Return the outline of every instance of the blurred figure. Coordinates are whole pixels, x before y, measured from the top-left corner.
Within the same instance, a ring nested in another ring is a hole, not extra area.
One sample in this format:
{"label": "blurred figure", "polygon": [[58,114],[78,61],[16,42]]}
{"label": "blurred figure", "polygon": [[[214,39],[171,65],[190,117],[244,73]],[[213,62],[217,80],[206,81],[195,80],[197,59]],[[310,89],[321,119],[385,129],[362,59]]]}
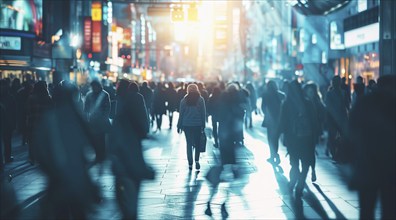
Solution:
{"label": "blurred figure", "polygon": [[255,112],[257,115],[257,95],[256,90],[251,82],[248,82],[246,85],[246,90],[249,91],[249,101],[250,105],[249,107],[249,111],[246,112],[245,122],[245,126],[251,128],[253,127],[252,122],[252,112]]}
{"label": "blurred figure", "polygon": [[28,133],[29,155],[29,160],[32,165],[36,162],[35,152],[38,144],[33,142],[33,133],[36,129],[37,125],[42,120],[43,114],[47,112],[52,106],[52,99],[49,94],[47,87],[46,81],[38,81],[34,86],[33,91],[28,100],[27,109],[27,125]]}
{"label": "blurred figure", "polygon": [[358,76],[356,79],[356,83],[353,84],[354,91],[352,95],[352,106],[356,103],[358,99],[360,99],[363,95],[364,97],[365,91],[365,85],[364,80],[362,76]]}
{"label": "blurred figure", "polygon": [[17,95],[17,94],[19,90],[22,86],[21,85],[20,79],[16,78],[15,77],[12,81],[11,88],[10,87],[10,92],[16,99]]}
{"label": "blurred figure", "polygon": [[169,119],[169,129],[173,128],[172,127],[173,119],[173,113],[177,110],[178,98],[177,93],[172,82],[168,82],[168,87],[165,92],[166,96],[167,108]]}
{"label": "blurred figure", "polygon": [[348,111],[350,109],[351,103],[351,92],[350,87],[347,83],[347,79],[346,77],[342,77],[341,80],[341,88],[344,92],[345,96],[345,105]]}
{"label": "blurred figure", "polygon": [[161,130],[162,124],[162,117],[165,113],[166,115],[166,108],[165,101],[166,103],[165,96],[165,92],[163,84],[159,82],[156,87],[153,94],[152,107],[152,112],[156,122],[157,128],[157,130]]}
{"label": "blurred figure", "polygon": [[369,79],[368,86],[366,88],[366,94],[371,93],[375,91],[377,87],[377,85],[375,81],[376,80],[371,79],[370,81]]}
{"label": "blurred figure", "polygon": [[184,131],[186,139],[187,151],[187,155],[189,170],[192,170],[193,160],[193,150],[195,154],[195,166],[196,170],[200,170],[200,165],[199,161],[200,153],[199,144],[201,133],[204,132],[206,117],[206,109],[205,102],[198,89],[198,86],[195,84],[190,84],[187,88],[187,94],[181,101],[179,109],[180,113],[178,121],[177,128],[178,133]]}
{"label": "blurred figure", "polygon": [[315,142],[314,149],[310,150],[312,159],[310,161],[313,163],[311,164],[312,174],[311,178],[312,182],[315,182],[317,178],[316,173],[315,166],[316,168],[316,161],[315,148],[318,143],[319,143],[320,137],[322,134],[324,130],[325,111],[325,107],[320,94],[318,86],[314,83],[312,82],[308,82],[304,87],[304,91],[305,97],[313,103],[315,116],[315,120],[317,121],[318,127],[317,137],[315,137]]}
{"label": "blurred figure", "polygon": [[[287,148],[287,151],[289,155],[291,168],[289,175],[290,184],[289,186],[291,191],[295,188],[295,198],[300,199],[303,193],[306,178],[309,168],[312,163],[312,151],[314,148],[318,130],[317,120],[314,108],[313,103],[304,97],[304,94],[300,84],[296,79],[290,83],[286,100],[284,102],[281,109],[279,129],[284,135],[284,144]],[[300,162],[301,164],[301,171],[300,168]]]}
{"label": "blurred figure", "polygon": [[111,106],[110,105],[110,98],[108,93],[103,90],[101,83],[97,80],[92,80],[91,85],[92,90],[88,93],[85,100],[84,110],[87,119],[90,126],[91,130],[95,143],[95,152],[96,156],[95,161],[96,163],[100,164],[99,172],[102,173],[103,164],[106,154],[106,135],[110,130],[111,125],[109,119]]}
{"label": "blurred figure", "polygon": [[[221,96],[220,101],[219,134],[219,142],[220,156],[221,164],[216,172],[217,177],[218,181],[213,187],[209,200],[207,203],[207,207],[205,214],[210,216],[212,215],[211,206],[211,202],[217,190],[220,179],[225,179],[231,181],[236,173],[236,151],[238,139],[236,135],[239,131],[239,126],[241,118],[240,116],[243,112],[243,108],[240,104],[240,93],[238,85],[233,83],[228,85],[225,92]],[[227,195],[224,201],[221,206],[221,214],[223,218],[227,218],[229,214],[226,209],[226,204],[229,198],[229,194],[227,190]],[[221,173],[223,175],[221,178]]]}
{"label": "blurred figure", "polygon": [[[146,110],[150,117],[150,113],[152,112],[151,106],[152,108],[152,104],[153,92],[151,88],[150,88],[147,81],[144,81],[140,89],[140,93],[144,98],[145,103],[146,107]],[[154,117],[151,117],[150,121],[151,123],[151,125],[153,125],[154,119]]]}
{"label": "blurred figure", "polygon": [[357,190],[359,195],[360,219],[374,219],[377,200],[379,198],[381,205],[381,219],[396,219],[395,206],[395,185],[396,187],[395,168],[396,143],[395,136],[396,130],[395,126],[396,98],[396,77],[393,75],[386,75],[378,78],[378,89],[358,100],[351,110],[350,119],[350,138],[354,148],[353,173],[351,184],[352,188]]}
{"label": "blurred figure", "polygon": [[17,120],[16,109],[17,111],[15,98],[11,95],[10,90],[10,85],[6,79],[0,79],[0,102],[4,109],[4,117],[1,118],[3,125],[2,137],[2,141],[4,146],[4,159],[6,163],[13,162],[12,149],[12,136],[14,131],[16,127]]}
{"label": "blurred figure", "polygon": [[28,139],[27,122],[27,101],[30,95],[33,90],[33,83],[30,81],[26,81],[22,83],[22,87],[17,93],[17,97],[16,97],[18,116],[17,114],[18,126],[19,131],[22,135],[22,145],[28,144],[27,143]]}
{"label": "blurred figure", "polygon": [[278,153],[279,145],[279,138],[280,134],[278,129],[281,106],[285,98],[285,94],[279,90],[275,81],[271,80],[267,84],[266,89],[262,96],[262,110],[264,113],[264,120],[263,124],[267,127],[267,134],[268,142],[270,150],[270,158],[267,159],[268,162],[279,165],[280,163],[280,158]]}
{"label": "blurred figure", "polygon": [[221,108],[220,104],[221,91],[219,87],[215,87],[213,90],[213,91],[208,100],[207,110],[209,115],[211,116],[212,126],[212,133],[214,140],[214,145],[217,149],[219,145],[218,133],[218,129],[220,114],[221,114],[220,109]]}
{"label": "blurred figure", "polygon": [[42,119],[37,125],[33,135],[34,142],[37,143],[36,158],[40,168],[47,178],[48,182],[46,189],[46,193],[42,201],[41,208],[40,219],[87,219],[88,212],[92,211],[93,205],[100,200],[98,187],[93,182],[87,170],[88,165],[84,153],[85,147],[93,145],[97,143],[91,137],[91,133],[78,106],[79,94],[77,86],[68,81],[61,81],[54,91],[54,97],[55,107],[44,113]]}
{"label": "blurred figure", "polygon": [[327,93],[325,98],[326,114],[326,125],[328,132],[328,137],[326,153],[329,157],[331,153],[332,160],[339,161],[343,157],[344,157],[343,153],[344,149],[343,150],[341,144],[345,139],[345,135],[347,131],[347,127],[348,115],[347,108],[345,105],[346,94],[341,88],[341,78],[338,76],[334,76],[331,82],[331,85]]}
{"label": "blurred figure", "polygon": [[118,204],[124,219],[137,219],[138,209],[138,199],[141,181],[145,179],[153,179],[155,175],[154,171],[146,165],[143,156],[142,144],[141,141],[147,136],[149,126],[147,113],[143,96],[136,92],[138,87],[136,83],[129,83],[129,81],[123,79],[119,81],[116,94],[116,112],[110,137],[110,143],[112,143],[111,152],[112,169],[115,176],[116,196]]}

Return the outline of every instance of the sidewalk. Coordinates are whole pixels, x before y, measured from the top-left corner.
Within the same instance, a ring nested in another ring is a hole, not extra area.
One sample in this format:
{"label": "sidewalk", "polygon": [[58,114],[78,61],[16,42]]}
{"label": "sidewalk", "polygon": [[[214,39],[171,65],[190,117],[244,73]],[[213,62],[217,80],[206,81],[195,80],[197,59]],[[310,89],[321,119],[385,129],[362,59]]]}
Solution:
{"label": "sidewalk", "polygon": [[[238,156],[242,169],[248,174],[242,179],[230,185],[231,196],[227,206],[230,219],[294,219],[298,218],[319,219],[333,218],[342,219],[357,219],[359,210],[356,192],[349,191],[346,184],[340,176],[340,166],[332,162],[324,153],[324,147],[319,145],[316,169],[317,175],[316,183],[311,183],[311,173],[308,174],[306,188],[304,192],[302,204],[295,204],[292,194],[288,191],[288,173],[290,168],[284,147],[280,144],[281,168],[275,168],[265,160],[269,157],[269,150],[267,142],[265,129],[261,127],[261,117],[254,115],[254,129],[248,129],[245,133],[245,148],[240,149]],[[215,158],[218,153],[214,147],[211,139],[208,139],[207,152],[201,155],[201,172],[189,172],[187,164],[184,134],[177,134],[175,127],[171,131],[164,127],[163,130],[152,134],[157,139],[144,141],[144,153],[146,160],[156,171],[156,180],[143,182],[139,202],[139,219],[212,219],[204,214],[210,191],[210,187],[204,176],[215,163]],[[18,203],[22,205],[21,219],[35,219],[42,191],[45,187],[45,179],[36,166],[31,166],[27,161],[27,152],[20,155],[14,155],[14,162],[6,165],[6,170],[14,175],[11,182],[18,196]],[[96,167],[90,169],[93,178],[100,186],[102,190],[103,201],[97,209],[90,217],[90,219],[120,219],[121,216],[115,201],[114,179],[110,170],[110,164],[106,162],[106,169],[100,178]],[[221,219],[220,207],[225,197],[226,183],[221,183],[219,191],[212,202],[213,219]],[[167,116],[162,124],[167,125]],[[14,152],[19,151],[19,147],[14,147]],[[26,151],[25,147],[20,147],[20,151]]]}

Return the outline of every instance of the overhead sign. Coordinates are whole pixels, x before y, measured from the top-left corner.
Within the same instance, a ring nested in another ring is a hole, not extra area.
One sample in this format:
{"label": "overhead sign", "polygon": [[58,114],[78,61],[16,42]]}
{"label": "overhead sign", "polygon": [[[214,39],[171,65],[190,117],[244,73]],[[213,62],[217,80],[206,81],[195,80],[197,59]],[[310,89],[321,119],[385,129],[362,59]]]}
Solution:
{"label": "overhead sign", "polygon": [[87,52],[91,52],[92,48],[92,22],[91,17],[85,17],[84,20],[84,50]]}
{"label": "overhead sign", "polygon": [[92,24],[92,52],[98,53],[101,52],[102,47],[101,46],[102,43],[101,38],[101,22],[97,21],[93,21]]}
{"label": "overhead sign", "polygon": [[352,47],[360,45],[379,41],[379,22],[372,24],[360,28],[354,29],[351,30],[344,33],[344,39],[345,47],[349,48]]}
{"label": "overhead sign", "polygon": [[102,19],[102,6],[101,2],[92,2],[92,7],[91,11],[92,15],[92,21],[101,21]]}
{"label": "overhead sign", "polygon": [[22,38],[18,37],[0,36],[0,49],[7,50],[21,50],[21,39]]}

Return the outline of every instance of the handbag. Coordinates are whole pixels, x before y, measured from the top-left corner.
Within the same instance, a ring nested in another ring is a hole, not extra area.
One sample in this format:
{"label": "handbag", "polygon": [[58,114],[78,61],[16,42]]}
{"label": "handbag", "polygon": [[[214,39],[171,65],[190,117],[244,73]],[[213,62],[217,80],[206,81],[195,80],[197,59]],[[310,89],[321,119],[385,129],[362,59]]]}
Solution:
{"label": "handbag", "polygon": [[198,144],[200,152],[204,152],[206,151],[206,147],[207,139],[206,135],[204,131],[202,131],[200,137],[199,142],[199,146]]}

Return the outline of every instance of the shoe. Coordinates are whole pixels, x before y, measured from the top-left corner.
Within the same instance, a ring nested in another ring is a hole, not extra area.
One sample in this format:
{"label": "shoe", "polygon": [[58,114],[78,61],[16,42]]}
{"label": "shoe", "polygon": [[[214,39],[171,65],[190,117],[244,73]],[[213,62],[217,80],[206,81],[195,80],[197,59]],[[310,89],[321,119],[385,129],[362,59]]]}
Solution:
{"label": "shoe", "polygon": [[275,163],[274,158],[271,157],[267,159],[267,163],[268,162],[272,164]]}
{"label": "shoe", "polygon": [[226,209],[225,204],[224,202],[221,206],[221,214],[223,219],[227,218],[229,215]]}
{"label": "shoe", "polygon": [[313,169],[312,172],[311,181],[314,182],[317,180],[316,173],[315,169],[314,171]]}
{"label": "shoe", "polygon": [[195,166],[196,170],[200,170],[200,165],[198,161],[197,160]]}
{"label": "shoe", "polygon": [[207,209],[205,210],[205,214],[209,216],[212,216],[212,212],[210,207],[210,203],[208,201],[207,205]]}

